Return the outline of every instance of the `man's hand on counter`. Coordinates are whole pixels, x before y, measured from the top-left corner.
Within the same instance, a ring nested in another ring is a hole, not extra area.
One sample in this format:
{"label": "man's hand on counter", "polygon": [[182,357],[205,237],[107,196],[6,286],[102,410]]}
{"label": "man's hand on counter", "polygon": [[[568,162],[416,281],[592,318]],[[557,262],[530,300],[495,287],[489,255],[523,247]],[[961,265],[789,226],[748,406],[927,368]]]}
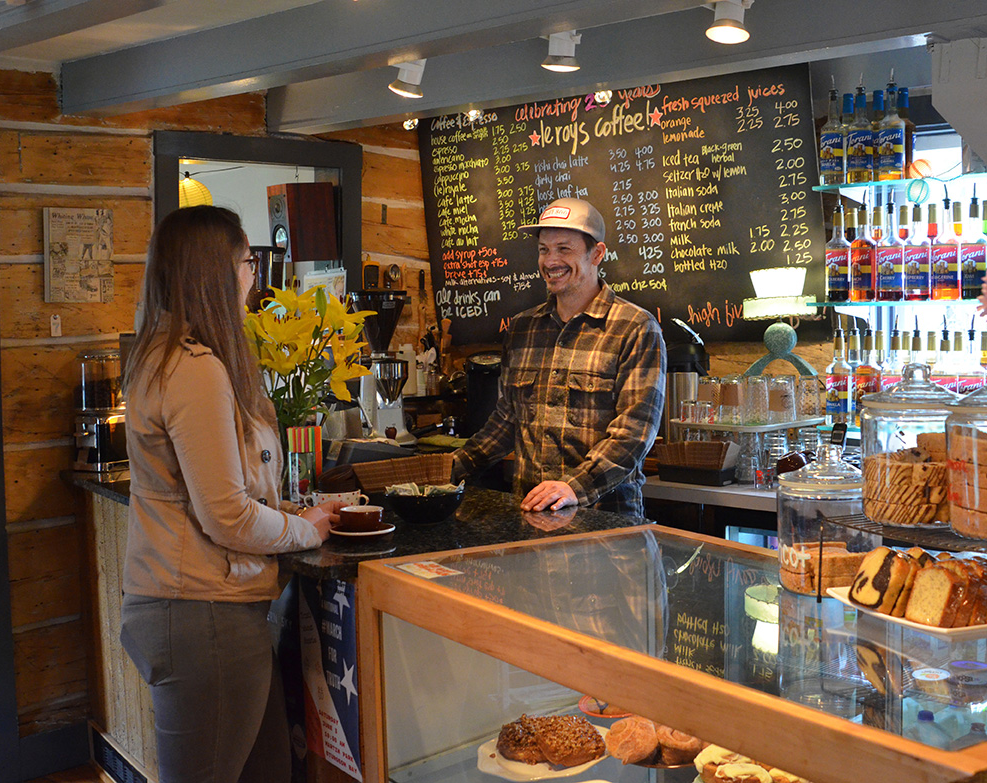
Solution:
{"label": "man's hand on counter", "polygon": [[572,488],[566,482],[550,480],[541,483],[531,490],[521,502],[520,507],[522,511],[541,511],[549,509],[554,511],[567,506],[574,506],[578,504],[576,496]]}

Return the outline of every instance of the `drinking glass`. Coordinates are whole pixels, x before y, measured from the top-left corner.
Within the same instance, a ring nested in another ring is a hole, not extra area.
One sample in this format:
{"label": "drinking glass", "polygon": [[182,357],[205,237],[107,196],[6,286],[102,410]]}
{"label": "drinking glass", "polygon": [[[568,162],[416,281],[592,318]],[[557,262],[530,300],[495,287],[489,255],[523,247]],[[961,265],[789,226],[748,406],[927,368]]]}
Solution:
{"label": "drinking glass", "polygon": [[745,377],[743,396],[743,425],[762,425],[768,423],[768,390],[767,377],[760,375]]}
{"label": "drinking glass", "polygon": [[756,484],[761,466],[761,448],[759,434],[743,432],[740,436],[740,452],[737,463],[735,475],[736,481],[741,484]]}
{"label": "drinking glass", "polygon": [[801,420],[820,417],[822,415],[821,394],[823,390],[823,385],[818,376],[798,376],[796,381],[797,387],[796,395],[797,405],[797,418]]}
{"label": "drinking glass", "polygon": [[720,392],[720,402],[718,414],[718,421],[723,424],[740,425],[744,423],[743,405],[744,395],[744,384],[742,376],[732,375],[721,379],[719,386]]}
{"label": "drinking glass", "polygon": [[767,381],[768,395],[768,424],[775,424],[793,421],[795,417],[795,377],[791,375],[769,376]]}
{"label": "drinking glass", "polygon": [[692,400],[682,400],[680,404],[679,418],[681,422],[685,424],[694,422],[696,401]]}
{"label": "drinking glass", "polygon": [[720,379],[712,376],[699,377],[697,391],[697,402],[709,402],[713,417],[712,421],[716,421],[720,404]]}
{"label": "drinking glass", "polygon": [[713,412],[710,401],[700,399],[696,401],[694,409],[694,423],[710,424],[714,423]]}

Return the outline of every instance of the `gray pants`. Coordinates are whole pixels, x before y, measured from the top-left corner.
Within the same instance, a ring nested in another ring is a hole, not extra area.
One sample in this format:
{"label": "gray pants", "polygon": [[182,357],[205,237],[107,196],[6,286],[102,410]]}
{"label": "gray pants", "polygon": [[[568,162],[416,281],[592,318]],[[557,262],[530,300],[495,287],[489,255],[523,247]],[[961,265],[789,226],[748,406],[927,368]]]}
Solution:
{"label": "gray pants", "polygon": [[270,602],[236,603],[159,599],[127,594],[123,601],[121,642],[151,691],[154,709],[160,783],[287,783],[290,777],[290,746],[280,674],[275,664],[267,618]]}

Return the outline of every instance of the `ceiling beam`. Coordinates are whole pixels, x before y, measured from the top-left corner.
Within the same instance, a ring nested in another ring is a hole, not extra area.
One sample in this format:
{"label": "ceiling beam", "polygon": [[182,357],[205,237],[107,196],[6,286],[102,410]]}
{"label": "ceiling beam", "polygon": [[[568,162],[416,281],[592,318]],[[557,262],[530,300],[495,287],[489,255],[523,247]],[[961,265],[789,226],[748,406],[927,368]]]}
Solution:
{"label": "ceiling beam", "polygon": [[32,0],[32,2],[10,5],[8,0],[8,5],[0,7],[0,51],[6,51],[130,16],[161,6],[174,0]]}
{"label": "ceiling beam", "polygon": [[[389,68],[298,83],[268,92],[268,121],[271,132],[314,133],[458,111],[589,93],[604,86],[612,89],[702,77],[719,73],[817,61],[816,71],[826,71],[823,61],[857,55],[871,67],[864,75],[869,89],[883,87],[888,75],[887,61],[900,58],[899,79],[921,77],[923,86],[930,84],[924,33],[943,29],[956,36],[977,23],[987,23],[987,10],[971,17],[969,3],[947,1],[931,4],[924,0],[872,0],[864,2],[803,0],[756,0],[744,20],[752,36],[747,43],[734,46],[715,45],[703,33],[713,15],[707,10],[698,8],[675,14],[598,27],[585,32],[576,53],[582,68],[571,74],[553,74],[537,66],[546,52],[545,42],[537,39],[429,59],[422,83],[423,99],[402,99],[385,88],[396,72]],[[851,90],[859,78],[854,73],[852,83],[840,83],[841,90]],[[833,72],[842,81],[848,77],[841,69]],[[873,53],[890,52],[876,61]]]}
{"label": "ceiling beam", "polygon": [[266,16],[62,64],[61,82],[63,114],[115,114],[281,86],[298,81],[375,68],[410,59],[429,58],[536,37],[545,34],[695,7],[701,0],[515,0],[429,0],[423,3],[406,0],[375,0],[371,3],[319,2]]}

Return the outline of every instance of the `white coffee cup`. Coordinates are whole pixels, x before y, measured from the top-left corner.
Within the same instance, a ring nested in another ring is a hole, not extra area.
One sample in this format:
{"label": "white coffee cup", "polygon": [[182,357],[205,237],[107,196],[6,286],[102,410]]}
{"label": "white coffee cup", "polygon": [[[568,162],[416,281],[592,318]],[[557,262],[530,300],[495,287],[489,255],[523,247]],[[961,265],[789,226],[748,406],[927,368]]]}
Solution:
{"label": "white coffee cup", "polygon": [[369,497],[357,491],[341,492],[314,492],[304,497],[304,505],[311,507],[319,505],[328,502],[340,502],[343,506],[358,505],[366,505],[369,501]]}

